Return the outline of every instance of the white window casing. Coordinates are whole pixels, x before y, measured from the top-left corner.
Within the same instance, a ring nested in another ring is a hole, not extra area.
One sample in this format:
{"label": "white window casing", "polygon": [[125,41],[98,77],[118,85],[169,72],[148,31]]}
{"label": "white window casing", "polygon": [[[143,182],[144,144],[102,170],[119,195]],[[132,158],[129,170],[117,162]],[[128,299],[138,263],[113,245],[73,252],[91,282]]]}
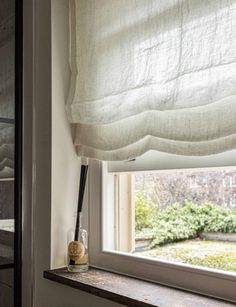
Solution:
{"label": "white window casing", "polygon": [[114,208],[111,203],[114,197],[112,183],[112,174],[107,173],[105,164],[102,168],[102,162],[90,160],[89,183],[89,223],[90,241],[89,245],[90,255],[90,265],[112,271],[121,273],[140,278],[171,286],[204,294],[219,298],[226,299],[232,301],[236,301],[236,294],[234,290],[235,286],[236,278],[235,274],[208,268],[203,268],[196,266],[161,260],[155,260],[152,258],[144,258],[124,252],[119,252],[115,251],[114,241],[115,231]]}

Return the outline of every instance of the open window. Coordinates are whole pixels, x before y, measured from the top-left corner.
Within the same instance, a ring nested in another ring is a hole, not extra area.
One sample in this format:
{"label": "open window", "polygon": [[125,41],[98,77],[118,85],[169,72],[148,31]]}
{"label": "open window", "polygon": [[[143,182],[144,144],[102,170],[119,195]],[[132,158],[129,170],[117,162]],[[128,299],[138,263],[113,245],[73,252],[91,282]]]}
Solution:
{"label": "open window", "polygon": [[[179,261],[175,255],[168,259],[164,245],[190,239],[206,242],[205,233],[213,229],[226,232],[230,229],[234,231],[235,215],[231,202],[234,193],[228,187],[228,178],[234,175],[236,141],[235,74],[236,63],[235,2],[216,1],[124,1],[84,1],[70,0],[70,51],[71,81],[67,104],[67,113],[70,123],[74,125],[74,144],[78,155],[89,158],[89,197],[90,253],[92,265],[134,276],[231,300],[236,300],[234,292],[235,275],[233,271],[189,261],[187,255],[180,251],[183,261]],[[224,217],[226,226],[219,217],[219,213]],[[164,256],[159,258],[161,248]]]}
{"label": "open window", "polygon": [[[90,161],[89,197],[90,215],[91,263],[96,266],[150,280],[226,299],[234,300],[234,294],[230,290],[236,279],[236,212],[231,202],[234,192],[233,188],[225,187],[222,179],[236,174],[236,168],[235,151],[225,153],[212,156],[198,157],[186,157],[159,153],[152,151],[132,161],[103,163],[96,161]],[[190,183],[193,177],[198,187],[193,189]]]}

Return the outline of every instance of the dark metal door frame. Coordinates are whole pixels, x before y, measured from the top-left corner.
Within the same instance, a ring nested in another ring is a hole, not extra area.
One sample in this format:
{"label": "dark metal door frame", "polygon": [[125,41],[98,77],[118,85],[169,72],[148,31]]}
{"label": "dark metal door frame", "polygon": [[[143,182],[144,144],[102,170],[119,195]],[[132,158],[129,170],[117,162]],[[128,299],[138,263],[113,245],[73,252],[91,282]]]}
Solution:
{"label": "dark metal door frame", "polygon": [[23,101],[23,94],[22,90],[23,86],[23,0],[15,0],[15,171],[14,204],[15,227],[14,240],[14,307],[21,307],[22,295],[22,234],[22,133]]}

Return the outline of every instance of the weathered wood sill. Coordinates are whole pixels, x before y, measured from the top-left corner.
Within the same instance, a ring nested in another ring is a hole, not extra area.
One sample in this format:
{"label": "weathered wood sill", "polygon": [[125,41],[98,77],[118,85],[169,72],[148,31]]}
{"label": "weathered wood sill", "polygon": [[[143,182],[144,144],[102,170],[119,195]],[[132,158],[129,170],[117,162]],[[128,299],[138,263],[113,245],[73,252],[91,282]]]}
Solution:
{"label": "weathered wood sill", "polygon": [[219,307],[226,307],[235,306],[235,304],[225,302],[196,294],[191,293],[146,281],[94,268],[90,268],[88,272],[84,273],[69,273],[66,268],[61,268],[63,269],[49,270],[44,272],[44,278],[75,288],[106,299],[128,306],[137,307],[168,307],[172,306],[191,307],[196,306]]}

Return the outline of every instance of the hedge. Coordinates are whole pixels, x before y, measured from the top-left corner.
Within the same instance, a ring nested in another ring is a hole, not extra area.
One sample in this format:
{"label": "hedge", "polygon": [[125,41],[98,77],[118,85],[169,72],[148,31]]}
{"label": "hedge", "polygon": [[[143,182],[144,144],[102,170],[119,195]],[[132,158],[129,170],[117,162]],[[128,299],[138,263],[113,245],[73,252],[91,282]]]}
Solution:
{"label": "hedge", "polygon": [[175,204],[166,208],[161,210],[142,193],[138,193],[136,198],[135,217],[136,232],[137,236],[143,236],[151,238],[151,247],[161,244],[179,241],[180,240],[197,237],[200,232],[213,232],[232,233],[236,232],[236,212],[218,205],[209,203],[201,204],[195,204],[186,200],[183,205]]}

